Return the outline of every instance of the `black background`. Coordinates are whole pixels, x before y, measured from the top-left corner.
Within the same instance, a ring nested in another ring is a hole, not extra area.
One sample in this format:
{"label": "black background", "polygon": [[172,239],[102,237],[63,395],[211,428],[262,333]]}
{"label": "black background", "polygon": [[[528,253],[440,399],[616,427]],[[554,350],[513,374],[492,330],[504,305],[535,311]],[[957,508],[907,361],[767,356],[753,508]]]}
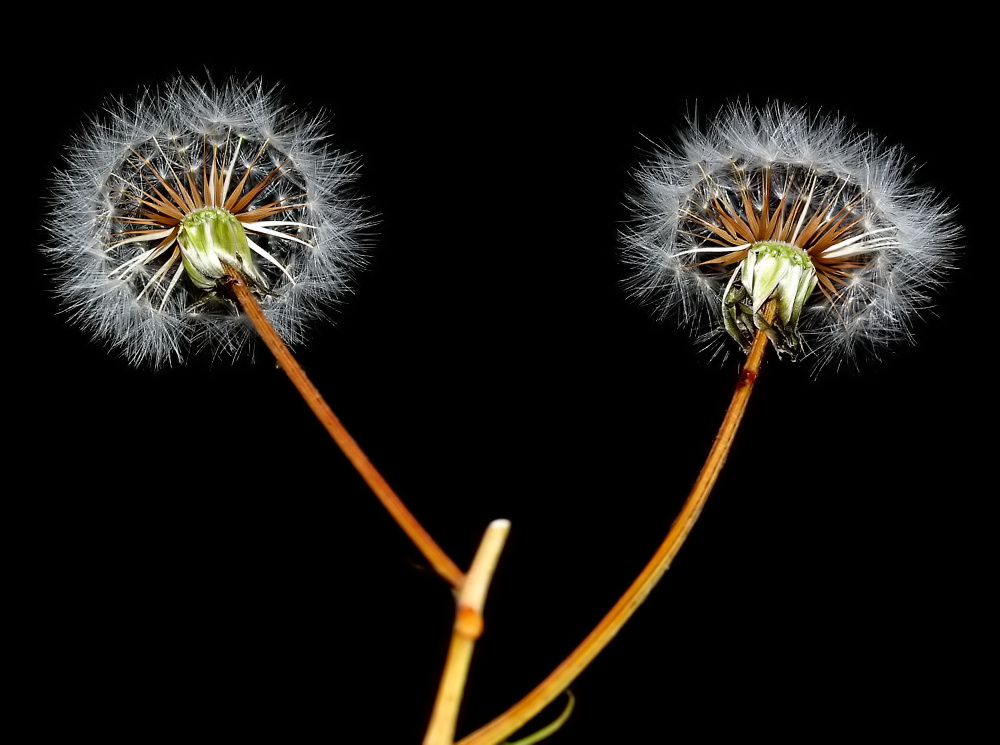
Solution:
{"label": "black background", "polygon": [[[473,23],[454,34],[427,17],[400,36],[291,8],[295,20],[248,19],[222,31],[130,15],[93,27],[71,19],[45,64],[17,76],[16,97],[31,115],[15,119],[6,246],[9,291],[9,430],[8,615],[17,620],[18,687],[38,734],[67,729],[139,742],[158,736],[417,743],[425,729],[451,628],[452,596],[382,509],[263,351],[234,365],[203,360],[159,373],[132,369],[61,319],[39,250],[48,178],[73,127],[110,95],[124,96],[176,74],[257,75],[284,86],[286,103],[331,111],[334,142],[363,160],[358,188],[377,217],[368,269],[298,359],[362,447],[438,542],[465,568],[489,520],[505,516],[514,524],[487,602],[485,633],[476,649],[458,734],[477,728],[526,693],[584,637],[652,555],[687,494],[728,402],[739,367],[700,357],[687,337],[626,298],[618,244],[632,172],[658,143],[670,141],[694,105],[709,113],[730,100],[783,100],[842,115],[910,150],[922,180],[947,195],[967,233],[959,267],[911,346],[853,373],[810,379],[803,368],[768,360],[733,453],[700,522],[673,567],[619,637],[573,685],[578,709],[553,742],[712,742],[744,736],[799,742],[863,733],[888,740],[936,732],[961,742],[986,700],[968,677],[993,654],[986,604],[992,544],[986,509],[996,489],[984,476],[994,437],[989,271],[981,182],[995,167],[992,129],[982,120],[970,78],[982,48],[943,25],[925,39],[841,27],[774,45],[726,34],[696,13],[659,30],[638,16],[627,27]],[[926,54],[933,40],[943,41],[948,54]]]}

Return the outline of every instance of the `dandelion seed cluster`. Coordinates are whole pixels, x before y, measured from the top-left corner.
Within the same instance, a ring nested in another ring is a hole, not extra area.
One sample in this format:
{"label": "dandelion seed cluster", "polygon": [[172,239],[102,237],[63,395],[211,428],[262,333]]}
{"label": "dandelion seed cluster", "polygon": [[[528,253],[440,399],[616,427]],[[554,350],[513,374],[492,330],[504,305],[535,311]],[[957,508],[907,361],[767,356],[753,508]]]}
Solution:
{"label": "dandelion seed cluster", "polygon": [[214,354],[234,355],[247,345],[252,332],[225,290],[225,266],[233,266],[252,288],[271,324],[289,346],[302,342],[309,323],[325,316],[325,309],[342,295],[351,272],[362,260],[358,237],[365,226],[365,214],[348,191],[357,169],[354,159],[331,148],[324,118],[301,115],[282,106],[276,89],[265,89],[260,80],[213,85],[180,78],[161,89],[141,94],[132,105],[112,101],[102,116],[90,120],[69,150],[65,167],[56,174],[48,226],[52,239],[45,249],[57,267],[57,288],[76,322],[135,362],[155,367],[182,360],[202,348]]}
{"label": "dandelion seed cluster", "polygon": [[[913,322],[953,264],[958,234],[947,205],[933,192],[914,184],[908,158],[898,147],[885,147],[871,135],[853,130],[838,118],[811,116],[807,111],[774,103],[760,109],[738,104],[726,108],[704,129],[691,122],[675,151],[663,151],[637,173],[640,189],[633,199],[636,221],[624,237],[626,258],[632,268],[631,289],[636,296],[655,305],[662,316],[674,316],[717,352],[735,341],[746,350],[757,329],[766,332],[782,356],[808,359],[816,370],[878,352],[893,341],[911,339]],[[774,318],[768,321],[762,309],[773,300]]]}

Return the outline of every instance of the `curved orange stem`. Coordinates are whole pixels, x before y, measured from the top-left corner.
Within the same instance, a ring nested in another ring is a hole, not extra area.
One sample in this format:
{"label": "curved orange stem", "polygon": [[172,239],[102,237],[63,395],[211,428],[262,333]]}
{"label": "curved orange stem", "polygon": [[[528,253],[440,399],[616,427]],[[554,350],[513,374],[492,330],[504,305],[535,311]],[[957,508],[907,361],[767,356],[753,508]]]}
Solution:
{"label": "curved orange stem", "polygon": [[696,522],[719,475],[742,419],[762,362],[767,340],[764,332],[758,332],[753,343],[730,404],[705,463],[684,505],[660,547],[636,579],[612,608],[576,649],[533,690],[507,711],[461,740],[455,745],[496,745],[518,730],[568,687],[605,647],[639,607],[668,568]]}
{"label": "curved orange stem", "polygon": [[229,287],[241,307],[253,324],[261,338],[314,414],[394,519],[439,574],[455,588],[461,588],[466,576],[432,538],[383,478],[324,400],[268,320],[251,292],[236,270],[226,267],[231,280]]}

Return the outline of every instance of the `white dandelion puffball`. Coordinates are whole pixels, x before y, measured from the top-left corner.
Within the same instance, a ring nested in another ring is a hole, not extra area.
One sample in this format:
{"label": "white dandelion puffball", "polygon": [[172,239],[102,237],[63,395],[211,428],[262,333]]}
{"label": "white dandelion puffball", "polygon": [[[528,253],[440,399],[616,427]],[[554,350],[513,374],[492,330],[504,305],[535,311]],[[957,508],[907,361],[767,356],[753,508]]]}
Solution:
{"label": "white dandelion puffball", "polygon": [[953,264],[959,232],[946,205],[931,191],[914,185],[907,157],[899,148],[885,147],[871,135],[852,130],[839,118],[812,116],[804,110],[773,103],[759,110],[738,103],[723,110],[706,129],[691,123],[675,151],[663,151],[637,173],[640,189],[633,199],[636,221],[624,237],[626,260],[633,270],[630,288],[637,297],[655,304],[661,316],[674,316],[704,342],[735,342],[746,350],[758,330],[765,332],[782,357],[808,359],[816,369],[874,354],[891,342],[911,339],[913,322]]}
{"label": "white dandelion puffball", "polygon": [[68,150],[65,167],[55,175],[48,228],[52,239],[44,249],[56,266],[57,291],[77,324],[124,354],[131,362],[155,367],[185,359],[199,349],[233,356],[250,341],[252,330],[225,290],[228,266],[252,289],[272,326],[289,346],[301,342],[308,324],[324,316],[324,309],[344,292],[349,273],[360,261],[358,234],[365,227],[363,212],[346,191],[355,174],[355,161],[330,147],[323,117],[300,115],[280,105],[276,89],[265,90],[262,81],[230,82],[220,86],[179,78],[159,90],[145,91],[132,105],[113,101],[102,115],[89,121]]}

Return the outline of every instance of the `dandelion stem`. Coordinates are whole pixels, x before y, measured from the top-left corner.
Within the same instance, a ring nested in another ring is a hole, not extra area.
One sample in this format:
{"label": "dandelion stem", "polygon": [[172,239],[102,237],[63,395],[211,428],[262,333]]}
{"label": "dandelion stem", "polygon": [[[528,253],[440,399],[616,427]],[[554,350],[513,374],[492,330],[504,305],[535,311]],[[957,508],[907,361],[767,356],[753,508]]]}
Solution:
{"label": "dandelion stem", "polygon": [[226,270],[231,279],[229,286],[236,299],[279,364],[310,408],[327,431],[393,518],[439,574],[455,588],[461,588],[466,576],[432,538],[383,478],[324,400],[268,320],[251,292],[236,270],[227,266]]}
{"label": "dandelion stem", "polygon": [[[700,473],[687,499],[660,547],[642,571],[612,608],[575,650],[533,690],[504,713],[460,741],[455,745],[496,745],[518,730],[568,687],[605,647],[639,607],[668,568],[699,517],[726,459],[743,416],[761,366],[767,342],[766,334],[759,330],[755,337],[729,406],[712,447]],[[773,318],[775,310],[773,301],[765,305],[765,315],[769,324]]]}
{"label": "dandelion stem", "polygon": [[495,520],[488,527],[468,571],[466,580],[456,599],[456,612],[452,636],[446,661],[432,715],[424,741],[424,745],[452,745],[458,715],[474,645],[483,630],[483,610],[486,594],[500,554],[510,529],[510,522],[506,520]]}

